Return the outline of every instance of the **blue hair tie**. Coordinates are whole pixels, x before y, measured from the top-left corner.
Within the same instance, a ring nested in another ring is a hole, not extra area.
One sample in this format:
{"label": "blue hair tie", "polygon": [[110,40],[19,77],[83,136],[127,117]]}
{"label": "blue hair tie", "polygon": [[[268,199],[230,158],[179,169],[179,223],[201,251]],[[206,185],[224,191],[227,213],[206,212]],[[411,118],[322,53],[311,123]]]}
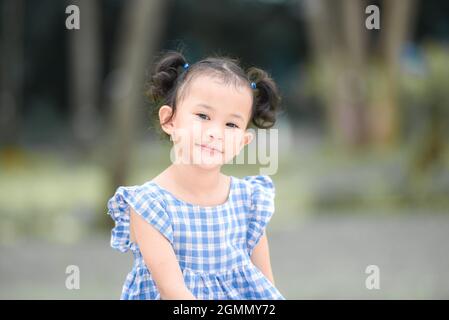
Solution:
{"label": "blue hair tie", "polygon": [[257,87],[255,82],[251,82],[251,87],[252,89],[256,89]]}
{"label": "blue hair tie", "polygon": [[185,63],[183,67],[186,71],[189,67],[189,64],[187,63]]}

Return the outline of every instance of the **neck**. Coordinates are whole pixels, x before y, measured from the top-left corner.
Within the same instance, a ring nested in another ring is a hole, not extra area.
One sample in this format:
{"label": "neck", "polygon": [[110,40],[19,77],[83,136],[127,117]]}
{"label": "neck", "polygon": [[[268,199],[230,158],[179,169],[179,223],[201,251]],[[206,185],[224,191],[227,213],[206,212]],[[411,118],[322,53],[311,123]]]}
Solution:
{"label": "neck", "polygon": [[187,190],[191,193],[197,195],[202,195],[210,193],[210,192],[219,188],[220,183],[224,180],[224,176],[220,171],[220,167],[208,170],[193,165],[179,164],[172,164],[169,168],[170,173],[171,177],[173,178],[182,189]]}

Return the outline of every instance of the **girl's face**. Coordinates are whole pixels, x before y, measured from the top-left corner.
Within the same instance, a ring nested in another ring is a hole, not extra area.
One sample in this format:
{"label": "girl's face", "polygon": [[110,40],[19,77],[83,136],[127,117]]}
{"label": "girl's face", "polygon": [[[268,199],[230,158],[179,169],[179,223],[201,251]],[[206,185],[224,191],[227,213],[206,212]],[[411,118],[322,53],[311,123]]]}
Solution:
{"label": "girl's face", "polygon": [[[249,87],[237,87],[233,84],[223,84],[219,79],[209,76],[197,76],[187,87],[183,97],[177,107],[174,117],[162,127],[165,132],[171,135],[174,142],[176,161],[180,161],[184,164],[191,164],[205,168],[215,168],[228,162],[238,155],[244,146],[252,141],[253,135],[245,129],[250,119],[253,95]],[[168,118],[172,111],[171,107],[166,105],[160,108],[159,113],[161,124]]]}

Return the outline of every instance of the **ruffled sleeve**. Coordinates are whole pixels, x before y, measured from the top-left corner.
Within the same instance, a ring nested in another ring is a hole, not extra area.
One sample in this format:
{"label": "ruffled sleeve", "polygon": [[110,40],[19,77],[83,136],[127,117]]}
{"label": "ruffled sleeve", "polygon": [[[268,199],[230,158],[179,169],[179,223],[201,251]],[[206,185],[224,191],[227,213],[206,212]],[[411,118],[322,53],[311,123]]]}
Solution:
{"label": "ruffled sleeve", "polygon": [[107,202],[108,213],[114,221],[115,225],[111,232],[111,247],[122,252],[127,252],[133,244],[130,239],[130,206],[146,221],[154,227],[173,244],[173,229],[170,216],[155,196],[143,186],[121,186],[116,191],[114,195]]}
{"label": "ruffled sleeve", "polygon": [[250,212],[248,220],[247,239],[247,247],[249,255],[251,255],[256,245],[257,245],[265,230],[267,225],[275,211],[275,188],[272,179],[266,175],[259,175],[255,176],[250,176],[243,178],[250,183],[251,195],[251,203]]}

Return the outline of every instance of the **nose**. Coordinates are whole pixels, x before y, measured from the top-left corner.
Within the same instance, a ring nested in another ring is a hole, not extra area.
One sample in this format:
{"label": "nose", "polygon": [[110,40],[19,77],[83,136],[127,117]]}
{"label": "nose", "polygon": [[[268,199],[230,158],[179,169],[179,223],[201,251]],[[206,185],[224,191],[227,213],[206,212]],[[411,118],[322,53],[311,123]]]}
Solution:
{"label": "nose", "polygon": [[216,140],[222,140],[223,138],[223,131],[221,127],[217,125],[216,126],[212,126],[206,129],[206,135],[209,139]]}

